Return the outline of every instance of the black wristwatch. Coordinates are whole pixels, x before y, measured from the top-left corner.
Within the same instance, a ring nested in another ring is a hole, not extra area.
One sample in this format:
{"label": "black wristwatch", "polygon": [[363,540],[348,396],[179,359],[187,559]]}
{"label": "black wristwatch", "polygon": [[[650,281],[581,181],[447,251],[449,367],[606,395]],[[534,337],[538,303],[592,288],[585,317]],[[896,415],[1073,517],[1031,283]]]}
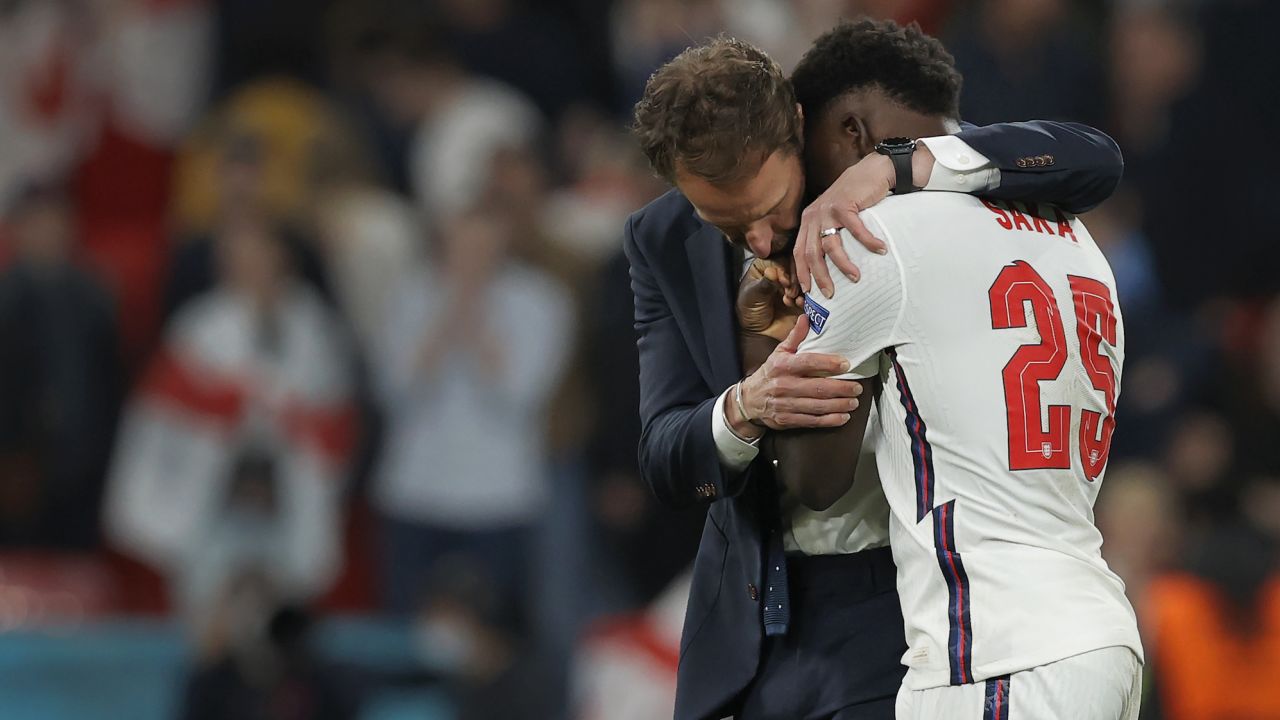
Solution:
{"label": "black wristwatch", "polygon": [[893,194],[900,195],[914,192],[919,189],[913,184],[912,159],[916,145],[916,141],[905,137],[896,137],[883,140],[875,145],[876,152],[889,157],[894,165],[896,176],[896,180]]}

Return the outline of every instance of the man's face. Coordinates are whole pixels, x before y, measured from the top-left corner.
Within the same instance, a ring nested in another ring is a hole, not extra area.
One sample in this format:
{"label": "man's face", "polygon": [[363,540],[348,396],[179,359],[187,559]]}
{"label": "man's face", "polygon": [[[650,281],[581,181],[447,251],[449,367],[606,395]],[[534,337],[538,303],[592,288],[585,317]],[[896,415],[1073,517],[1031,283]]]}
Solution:
{"label": "man's face", "polygon": [[700,218],[720,229],[733,246],[745,248],[756,257],[764,258],[786,251],[793,241],[799,222],[804,190],[804,175],[799,155],[783,148],[768,156],[755,173],[735,183],[716,185],[696,176],[677,171],[676,185],[695,208]]}

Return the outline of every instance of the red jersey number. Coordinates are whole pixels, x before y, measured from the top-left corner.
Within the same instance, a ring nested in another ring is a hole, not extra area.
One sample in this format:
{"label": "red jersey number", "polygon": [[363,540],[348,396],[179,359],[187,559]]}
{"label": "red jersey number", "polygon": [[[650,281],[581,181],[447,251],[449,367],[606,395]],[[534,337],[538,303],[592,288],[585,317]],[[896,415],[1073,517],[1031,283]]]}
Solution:
{"label": "red jersey number", "polygon": [[[1072,465],[1069,454],[1071,406],[1052,405],[1042,414],[1040,383],[1058,379],[1067,361],[1067,345],[1062,315],[1049,284],[1027,262],[1019,260],[1004,268],[989,290],[993,329],[1026,328],[1028,306],[1042,341],[1020,347],[1003,369],[1009,448],[1010,470],[1069,469]],[[1081,353],[1081,361],[1095,389],[1103,391],[1106,399],[1106,415],[1093,410],[1082,410],[1079,439],[1079,455],[1088,481],[1096,480],[1106,463],[1113,431],[1116,392],[1115,371],[1108,357],[1102,352],[1101,341],[1116,344],[1116,321],[1110,291],[1105,284],[1088,278],[1069,276]]]}

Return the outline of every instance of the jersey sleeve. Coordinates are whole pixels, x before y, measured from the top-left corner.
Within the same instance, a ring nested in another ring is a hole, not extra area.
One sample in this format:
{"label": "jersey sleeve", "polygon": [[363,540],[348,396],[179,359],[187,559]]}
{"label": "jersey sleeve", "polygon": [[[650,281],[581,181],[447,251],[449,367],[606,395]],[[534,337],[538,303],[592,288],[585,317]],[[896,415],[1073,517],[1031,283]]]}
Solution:
{"label": "jersey sleeve", "polygon": [[853,370],[839,377],[851,379],[872,377],[878,374],[880,352],[894,344],[904,303],[904,290],[902,272],[893,242],[871,213],[863,212],[862,217],[868,229],[875,235],[885,240],[889,247],[888,254],[880,255],[866,249],[846,230],[840,230],[845,250],[862,275],[858,283],[852,282],[827,259],[834,288],[833,298],[827,299],[816,289],[805,297],[804,308],[810,322],[810,332],[799,348],[799,352],[815,352],[844,356]]}

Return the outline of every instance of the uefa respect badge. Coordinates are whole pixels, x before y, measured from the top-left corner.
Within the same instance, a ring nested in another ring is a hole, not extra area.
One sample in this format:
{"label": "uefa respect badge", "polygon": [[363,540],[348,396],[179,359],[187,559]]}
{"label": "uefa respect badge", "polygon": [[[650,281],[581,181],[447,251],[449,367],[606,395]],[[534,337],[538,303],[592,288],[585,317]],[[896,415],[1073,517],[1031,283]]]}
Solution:
{"label": "uefa respect badge", "polygon": [[826,321],[829,317],[829,311],[820,305],[808,294],[805,294],[804,310],[809,320],[811,329],[817,334],[821,335],[824,329]]}

